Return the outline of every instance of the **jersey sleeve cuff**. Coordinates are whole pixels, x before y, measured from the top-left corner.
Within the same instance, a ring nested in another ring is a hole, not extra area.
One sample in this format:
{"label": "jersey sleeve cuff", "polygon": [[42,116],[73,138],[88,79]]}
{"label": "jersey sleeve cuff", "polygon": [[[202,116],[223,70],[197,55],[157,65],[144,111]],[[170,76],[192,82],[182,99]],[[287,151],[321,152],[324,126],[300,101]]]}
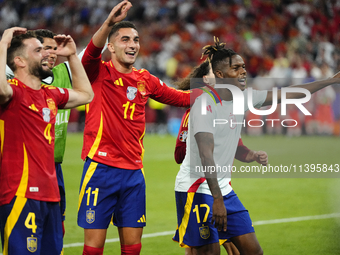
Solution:
{"label": "jersey sleeve cuff", "polygon": [[100,56],[102,51],[103,47],[99,48],[98,47],[94,45],[92,38],[90,42],[88,45],[88,50],[91,54],[92,57],[96,57]]}

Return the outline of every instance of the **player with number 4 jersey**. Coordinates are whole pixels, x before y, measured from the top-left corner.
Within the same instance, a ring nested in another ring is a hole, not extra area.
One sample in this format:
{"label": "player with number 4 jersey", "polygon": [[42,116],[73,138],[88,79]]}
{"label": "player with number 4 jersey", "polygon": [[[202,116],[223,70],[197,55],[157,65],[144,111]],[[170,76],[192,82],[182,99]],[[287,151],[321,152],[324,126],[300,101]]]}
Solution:
{"label": "player with number 4 jersey", "polygon": [[[31,31],[18,26],[5,30],[0,41],[0,140],[1,147],[0,172],[0,226],[3,254],[8,255],[44,254],[59,255],[63,252],[63,235],[59,204],[60,198],[56,173],[54,163],[54,155],[55,125],[58,108],[71,108],[88,103],[93,99],[93,93],[89,81],[81,64],[76,54],[76,46],[71,36],[59,35],[54,37],[57,44],[56,54],[67,57],[74,76],[74,89],[59,88],[42,84],[42,80],[53,74],[47,65],[49,56],[52,50],[46,50],[37,36]],[[9,67],[14,73],[14,78],[6,81],[6,59]]]}

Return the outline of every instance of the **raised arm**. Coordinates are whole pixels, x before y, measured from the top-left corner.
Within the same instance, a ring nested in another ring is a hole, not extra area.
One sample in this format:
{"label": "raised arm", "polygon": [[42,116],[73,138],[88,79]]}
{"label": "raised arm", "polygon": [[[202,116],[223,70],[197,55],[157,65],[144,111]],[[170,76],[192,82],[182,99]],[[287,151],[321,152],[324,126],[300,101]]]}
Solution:
{"label": "raised arm", "polygon": [[[226,231],[227,227],[227,214],[222,195],[217,178],[216,172],[205,171],[205,176],[210,190],[214,200],[213,204],[212,213],[212,222],[219,231],[221,230]],[[211,167],[215,168],[215,164],[213,156],[214,146],[214,138],[212,133],[204,132],[199,132],[195,134],[195,138],[197,143],[202,164],[205,169],[210,169]]]}
{"label": "raised arm", "polygon": [[0,104],[4,104],[10,100],[13,94],[13,91],[11,87],[7,82],[6,73],[7,49],[11,46],[11,41],[14,35],[18,35],[24,33],[26,33],[27,29],[25,28],[18,27],[14,27],[12,28],[6,29],[3,34],[0,43]]}
{"label": "raised arm", "polygon": [[67,57],[71,71],[72,75],[72,83],[73,89],[69,89],[69,98],[68,102],[65,106],[65,108],[73,108],[80,105],[86,104],[91,102],[94,96],[94,94],[89,81],[82,64],[76,53],[76,46],[73,40],[70,36],[60,35],[53,37],[57,43],[57,49],[55,53],[58,55]]}
{"label": "raised arm", "polygon": [[114,24],[121,21],[125,19],[127,12],[132,6],[132,5],[129,1],[125,0],[124,0],[114,7],[111,11],[109,15],[97,32],[96,32],[92,38],[93,43],[96,47],[100,48],[104,47],[107,38]]}
{"label": "raised arm", "polygon": [[[300,85],[295,85],[287,87],[289,88],[302,88],[307,90],[312,94],[321,89],[330,85],[339,84],[340,82],[340,72],[339,72],[332,77],[324,80],[318,81],[313,82]],[[288,92],[286,98],[289,99],[297,99],[306,96],[302,93]],[[266,99],[262,106],[271,105],[272,105],[273,92],[272,91],[268,91]],[[278,103],[280,103],[282,98],[281,93],[282,90],[278,90],[277,99],[278,97]]]}

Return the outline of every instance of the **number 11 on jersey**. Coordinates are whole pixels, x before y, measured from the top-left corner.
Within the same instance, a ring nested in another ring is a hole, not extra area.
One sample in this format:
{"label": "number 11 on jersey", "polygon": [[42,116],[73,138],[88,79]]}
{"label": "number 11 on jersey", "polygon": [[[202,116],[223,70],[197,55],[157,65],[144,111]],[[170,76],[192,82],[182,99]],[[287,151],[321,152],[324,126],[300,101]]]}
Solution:
{"label": "number 11 on jersey", "polygon": [[129,107],[130,103],[130,101],[126,101],[128,102],[125,104],[123,104],[124,110],[124,119],[127,119],[127,113],[129,108],[131,111],[130,115],[130,119],[133,120],[133,116],[135,109],[135,103],[131,103],[133,104]]}

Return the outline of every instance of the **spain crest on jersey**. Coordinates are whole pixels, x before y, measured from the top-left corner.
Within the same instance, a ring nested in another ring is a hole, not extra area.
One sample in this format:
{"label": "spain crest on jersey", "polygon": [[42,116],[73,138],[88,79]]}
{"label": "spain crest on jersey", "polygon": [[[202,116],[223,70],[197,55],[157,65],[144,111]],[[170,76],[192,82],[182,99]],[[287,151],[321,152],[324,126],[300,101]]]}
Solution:
{"label": "spain crest on jersey", "polygon": [[27,249],[31,252],[33,253],[34,252],[37,250],[37,238],[32,235],[31,237],[27,237]]}
{"label": "spain crest on jersey", "polygon": [[201,225],[203,226],[201,227],[199,227],[199,229],[200,235],[202,239],[208,239],[210,236],[210,231],[208,226]]}
{"label": "spain crest on jersey", "polygon": [[143,81],[141,81],[137,83],[137,88],[139,92],[140,92],[143,97],[146,95],[146,91],[145,82]]}
{"label": "spain crest on jersey", "polygon": [[49,109],[52,111],[53,115],[56,115],[57,113],[57,108],[53,99],[52,98],[48,98],[46,101]]}
{"label": "spain crest on jersey", "polygon": [[127,98],[130,100],[132,100],[136,97],[137,93],[137,88],[129,86],[127,89]]}
{"label": "spain crest on jersey", "polygon": [[86,221],[87,223],[92,224],[95,220],[95,211],[90,209],[91,210],[87,210],[86,213]]}
{"label": "spain crest on jersey", "polygon": [[42,110],[43,118],[45,122],[50,122],[50,109],[48,108],[43,108]]}

